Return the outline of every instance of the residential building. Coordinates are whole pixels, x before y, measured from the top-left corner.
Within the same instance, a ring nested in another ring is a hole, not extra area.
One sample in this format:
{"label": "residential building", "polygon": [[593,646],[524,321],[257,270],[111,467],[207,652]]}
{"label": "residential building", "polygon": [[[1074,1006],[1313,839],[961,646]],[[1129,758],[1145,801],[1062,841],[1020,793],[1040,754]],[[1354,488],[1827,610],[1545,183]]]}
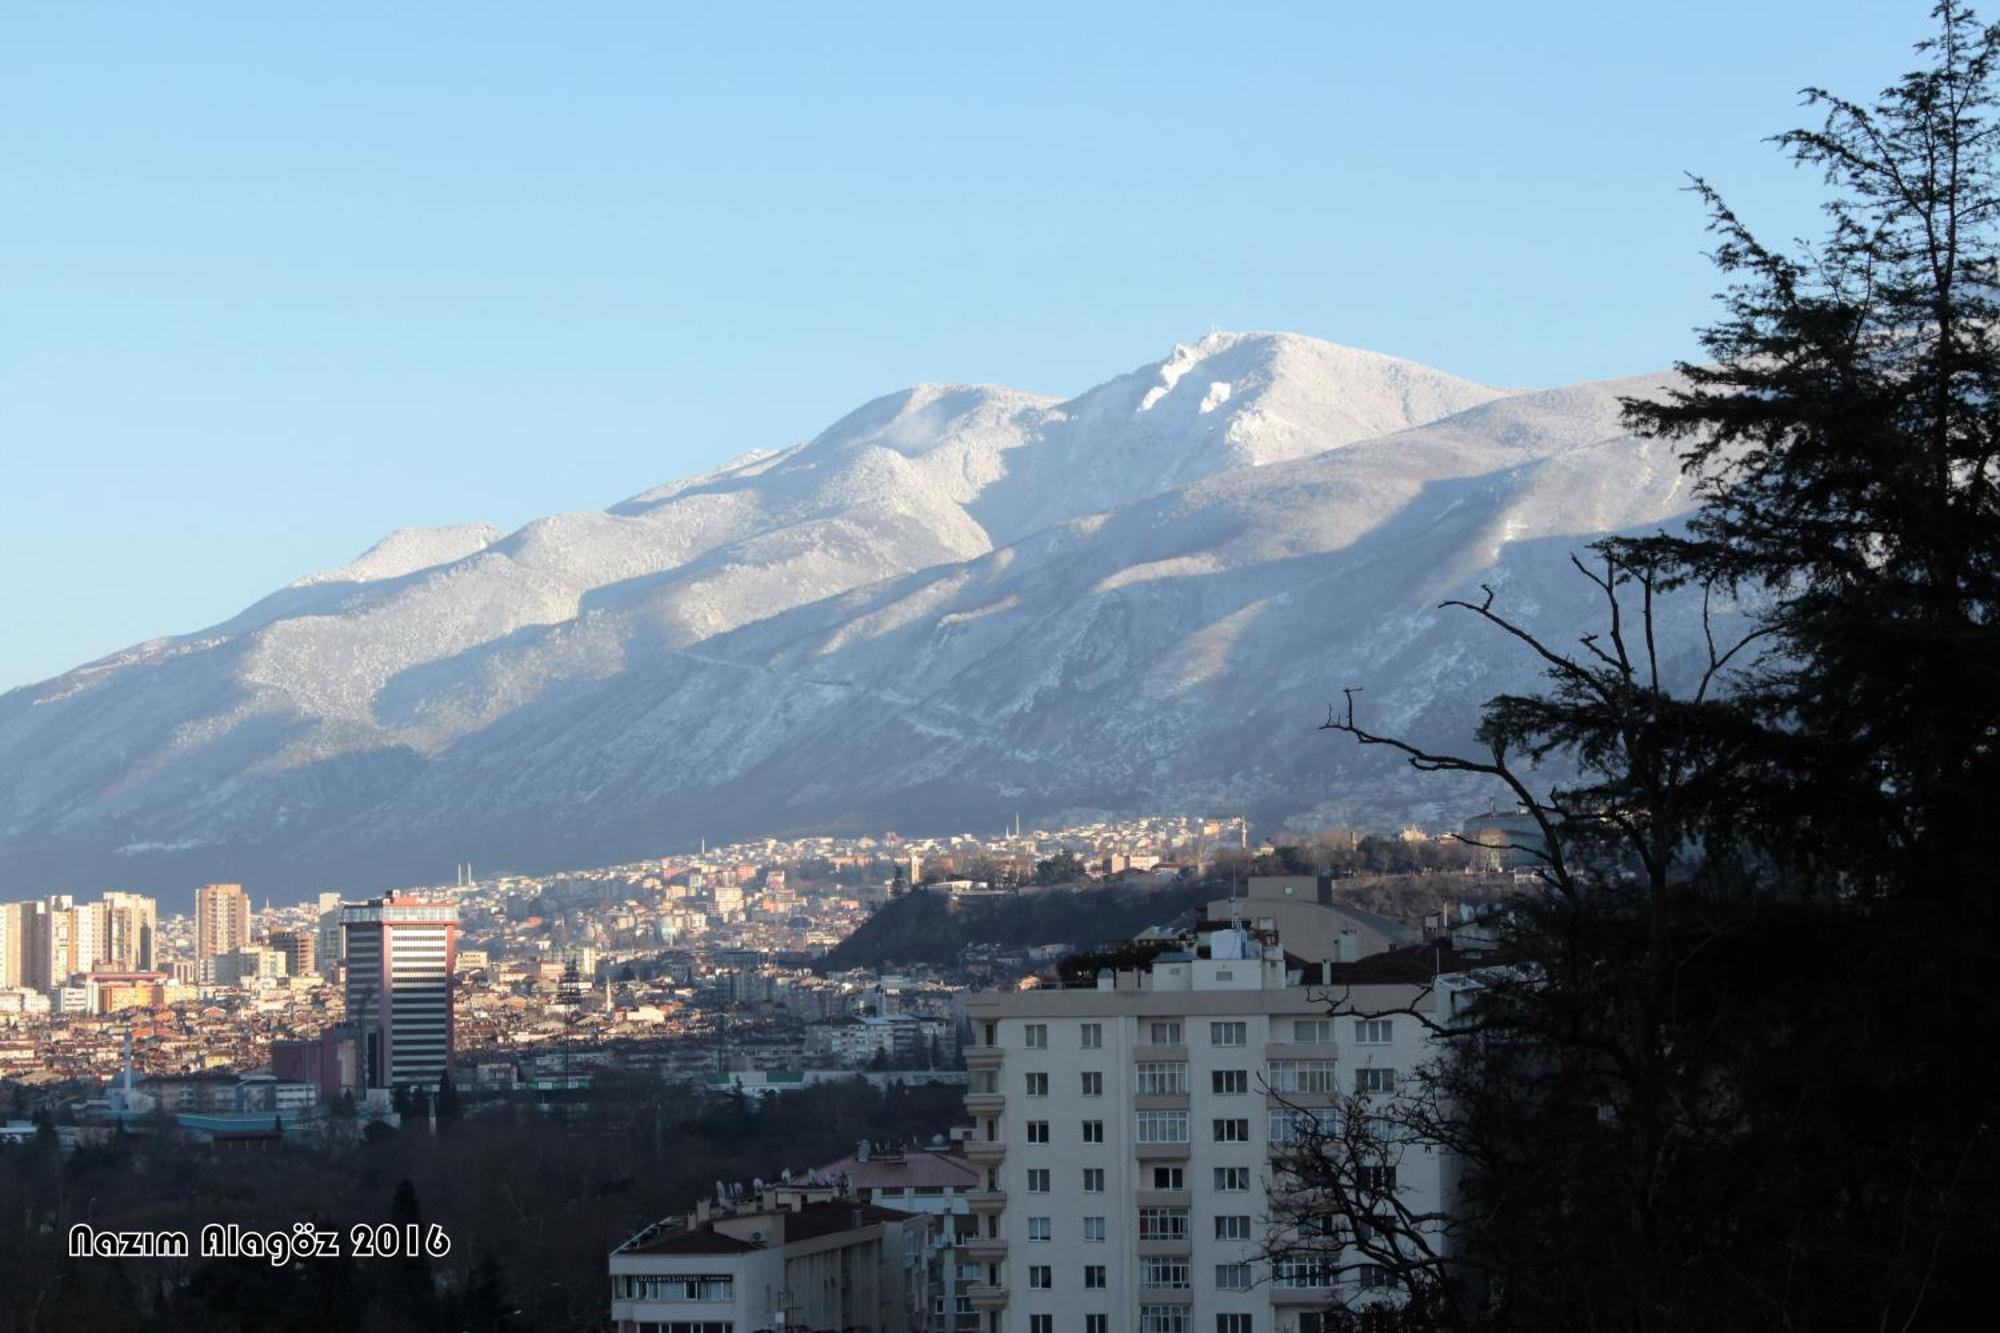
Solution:
{"label": "residential building", "polygon": [[0,989],[20,988],[44,991],[51,983],[46,973],[46,904],[39,902],[0,903]]}
{"label": "residential building", "polygon": [[909,1214],[867,1203],[829,1187],[778,1186],[718,1205],[703,1201],[692,1216],[666,1218],[625,1241],[609,1256],[613,1324],[618,1333],[739,1333],[779,1329],[873,1330],[877,1333],[909,1333],[906,1259],[919,1230]]}
{"label": "residential building", "polygon": [[[1224,926],[1189,948],[1163,952],[1145,969],[1100,973],[1094,986],[976,994],[965,1000],[975,1042],[963,1051],[971,1073],[966,1105],[975,1125],[965,1153],[987,1176],[969,1204],[983,1226],[964,1251],[986,1263],[986,1280],[970,1292],[988,1333],[1043,1333],[1054,1328],[1145,1333],[1304,1333],[1336,1304],[1362,1305],[1380,1297],[1365,1266],[1340,1262],[1260,1265],[1271,1209],[1272,1160],[1299,1131],[1358,1092],[1386,1099],[1427,1057],[1420,1019],[1358,1017],[1437,1003],[1428,987],[1392,970],[1343,986],[1340,1013],[1332,1013],[1326,981],[1353,982],[1338,970],[1289,957],[1272,934]],[[1446,1171],[1435,1151],[1410,1143],[1394,1166],[1397,1195],[1417,1211],[1436,1213],[1446,1206]]]}
{"label": "residential building", "polygon": [[970,1288],[983,1280],[985,1269],[964,1250],[975,1235],[977,1220],[970,1212],[969,1196],[982,1185],[983,1172],[967,1161],[958,1146],[939,1139],[926,1149],[883,1150],[862,1139],[854,1154],[822,1165],[808,1174],[812,1183],[838,1186],[868,1203],[931,1218],[930,1259],[924,1281],[911,1287],[918,1304],[911,1314],[912,1327],[926,1326],[937,1333],[977,1333],[980,1318],[970,1301]]}
{"label": "residential building", "polygon": [[152,972],[155,967],[155,938],[157,926],[157,907],[155,899],[131,892],[107,891],[102,896],[101,928],[103,933],[96,950],[96,966],[101,969],[129,972]]}
{"label": "residential building", "polygon": [[250,943],[251,907],[249,899],[241,884],[208,884],[197,889],[194,948],[197,965],[242,948]]}
{"label": "residential building", "polygon": [[362,1044],[364,1078],[368,1087],[437,1086],[448,1069],[454,1041],[451,975],[456,944],[458,910],[452,901],[392,894],[342,908],[346,970],[346,1013]]}
{"label": "residential building", "polygon": [[273,930],[269,937],[269,947],[284,957],[288,976],[298,977],[316,973],[316,933],[299,930]]}
{"label": "residential building", "polygon": [[315,922],[317,931],[315,950],[316,963],[322,972],[329,976],[333,975],[333,965],[342,959],[343,939],[340,914],[341,899],[338,893],[322,892],[317,897]]}

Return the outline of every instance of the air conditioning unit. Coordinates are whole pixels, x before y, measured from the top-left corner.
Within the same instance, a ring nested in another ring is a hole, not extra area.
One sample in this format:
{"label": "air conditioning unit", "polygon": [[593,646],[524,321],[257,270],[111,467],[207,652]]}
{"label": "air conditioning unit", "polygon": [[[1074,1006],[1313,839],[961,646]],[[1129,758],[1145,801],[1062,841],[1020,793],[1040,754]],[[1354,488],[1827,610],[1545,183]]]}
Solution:
{"label": "air conditioning unit", "polygon": [[756,1229],[751,1231],[749,1239],[754,1243],[761,1244],[766,1242],[768,1238],[767,1232],[762,1229]]}

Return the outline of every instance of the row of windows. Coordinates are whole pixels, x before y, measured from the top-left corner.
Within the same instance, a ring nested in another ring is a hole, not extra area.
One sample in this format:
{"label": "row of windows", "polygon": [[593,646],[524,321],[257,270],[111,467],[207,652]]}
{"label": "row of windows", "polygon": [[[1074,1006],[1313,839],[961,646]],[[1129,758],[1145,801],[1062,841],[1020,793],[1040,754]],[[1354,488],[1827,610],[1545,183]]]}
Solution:
{"label": "row of windows", "polygon": [[[1147,1207],[1139,1209],[1139,1238],[1143,1240],[1183,1240],[1188,1238],[1190,1225],[1188,1211],[1184,1208]],[[1229,1241],[1247,1241],[1252,1239],[1252,1217],[1246,1214],[1216,1215],[1212,1220],[1214,1239]],[[1045,1216],[1032,1216],[1027,1219],[1027,1239],[1031,1242],[1048,1242],[1053,1240],[1053,1219]]]}
{"label": "row of windows", "polygon": [[734,1281],[731,1275],[666,1275],[629,1274],[613,1277],[614,1297],[647,1301],[714,1301],[734,1299]]}
{"label": "row of windows", "polygon": [[[1265,1083],[1270,1091],[1278,1093],[1333,1093],[1338,1091],[1338,1063],[1330,1059],[1272,1061],[1268,1066]],[[1142,1096],[1189,1094],[1188,1069],[1186,1062],[1140,1062],[1135,1069],[1135,1093]],[[1359,1093],[1394,1093],[1398,1074],[1391,1068],[1369,1066],[1354,1068],[1353,1092]],[[1215,1095],[1244,1095],[1250,1091],[1249,1071],[1244,1069],[1211,1070],[1211,1092]],[[1023,1075],[1026,1096],[1039,1099],[1050,1095],[1050,1074],[1031,1070]],[[1103,1071],[1083,1071],[1080,1075],[1081,1096],[1092,1097],[1103,1096]],[[976,1071],[988,1075],[970,1088],[973,1092],[998,1091],[989,1071]]]}
{"label": "row of windows", "polygon": [[[1334,1041],[1335,1019],[1299,1019],[1290,1021],[1291,1041],[1297,1044],[1330,1044]],[[1185,1029],[1182,1020],[1150,1020],[1141,1024],[1141,1031],[1147,1045],[1161,1046],[1185,1044]],[[1248,1022],[1231,1020],[1210,1022],[1209,1027],[1209,1045],[1219,1047],[1243,1047],[1249,1043]],[[1385,1045],[1393,1041],[1393,1021],[1388,1019],[1359,1019],[1353,1021],[1355,1043],[1359,1045]],[[1049,1024],[1028,1022],[1024,1027],[1024,1046],[1029,1049],[1049,1049]],[[1081,1049],[1103,1049],[1103,1024],[1095,1022],[1079,1024],[1079,1045]],[[1285,1020],[1273,1020],[1281,1025]]]}
{"label": "row of windows", "polygon": [[[1213,1190],[1220,1192],[1248,1192],[1252,1187],[1252,1168],[1240,1166],[1212,1168]],[[1151,1168],[1149,1188],[1160,1191],[1181,1191],[1186,1189],[1185,1169],[1180,1166],[1156,1166]],[[1082,1173],[1083,1191],[1087,1193],[1104,1192],[1106,1174],[1104,1168],[1083,1168]],[[1047,1184],[1051,1176],[1047,1169],[1037,1168],[1029,1171],[1031,1192],[1048,1192],[1034,1187]]]}
{"label": "row of windows", "polygon": [[[1192,1311],[1180,1306],[1142,1306],[1140,1310],[1139,1333],[1196,1333]],[[1298,1315],[1297,1333],[1331,1333],[1341,1325],[1335,1320],[1352,1316],[1305,1310]],[[1251,1313],[1219,1313],[1214,1316],[1214,1333],[1258,1333]],[[1398,1316],[1396,1311],[1360,1311],[1360,1326],[1364,1329],[1395,1327]],[[1110,1316],[1106,1314],[1085,1314],[1083,1333],[1110,1333]],[[1051,1314],[1030,1314],[1029,1333],[1055,1333],[1055,1316]]]}

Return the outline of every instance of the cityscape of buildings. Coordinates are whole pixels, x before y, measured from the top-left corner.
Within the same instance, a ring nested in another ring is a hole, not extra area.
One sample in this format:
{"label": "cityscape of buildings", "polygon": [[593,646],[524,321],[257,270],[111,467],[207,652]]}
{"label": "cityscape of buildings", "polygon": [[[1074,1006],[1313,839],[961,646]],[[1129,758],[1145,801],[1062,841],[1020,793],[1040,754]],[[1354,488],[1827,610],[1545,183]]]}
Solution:
{"label": "cityscape of buildings", "polygon": [[[839,1163],[772,1163],[770,1179],[733,1183],[629,1238],[609,1258],[613,1320],[621,1333],[711,1333],[786,1327],[1053,1333],[1053,1329],[1312,1333],[1329,1301],[1375,1299],[1384,1285],[1372,1266],[1319,1257],[1259,1268],[1284,1151],[1311,1118],[1356,1097],[1391,1098],[1427,1057],[1423,1022],[1375,1015],[1450,1003],[1451,987],[1432,984],[1446,959],[1470,959],[1450,930],[1393,920],[1339,901],[1327,877],[1249,874],[1194,921],[1164,922],[1134,942],[1147,957],[1060,985],[1049,971],[1065,948],[968,945],[952,967],[814,969],[877,908],[918,885],[949,898],[1037,892],[1057,864],[1084,885],[1192,882],[1221,852],[1257,852],[1242,821],[1163,818],[986,837],[770,840],[596,870],[480,879],[461,866],[455,884],[257,909],[242,884],[200,885],[192,916],[159,919],[152,899],[117,891],[83,903],[66,894],[0,906],[0,1079],[66,1096],[67,1141],[169,1120],[191,1138],[226,1145],[310,1134],[336,1112],[395,1122],[428,1097],[561,1094],[615,1069],[755,1098],[835,1079],[938,1082],[963,1087],[963,1123],[928,1144],[861,1145]],[[1426,1216],[1449,1210],[1450,1163],[1414,1147],[1387,1171],[1391,1186]],[[1485,815],[1467,826],[1498,867],[1518,830]]]}

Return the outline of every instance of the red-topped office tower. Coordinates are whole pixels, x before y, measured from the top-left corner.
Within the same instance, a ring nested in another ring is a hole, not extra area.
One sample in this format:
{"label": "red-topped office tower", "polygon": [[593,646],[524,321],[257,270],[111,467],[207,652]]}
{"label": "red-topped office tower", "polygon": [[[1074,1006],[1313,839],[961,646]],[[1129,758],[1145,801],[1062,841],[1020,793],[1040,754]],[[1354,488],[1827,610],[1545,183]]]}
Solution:
{"label": "red-topped office tower", "polygon": [[404,1086],[436,1088],[450,1064],[454,1036],[451,987],[459,909],[448,899],[392,894],[360,903],[342,904],[341,915],[347,965],[345,994],[348,1021],[359,1036],[364,1080],[370,1089]]}

